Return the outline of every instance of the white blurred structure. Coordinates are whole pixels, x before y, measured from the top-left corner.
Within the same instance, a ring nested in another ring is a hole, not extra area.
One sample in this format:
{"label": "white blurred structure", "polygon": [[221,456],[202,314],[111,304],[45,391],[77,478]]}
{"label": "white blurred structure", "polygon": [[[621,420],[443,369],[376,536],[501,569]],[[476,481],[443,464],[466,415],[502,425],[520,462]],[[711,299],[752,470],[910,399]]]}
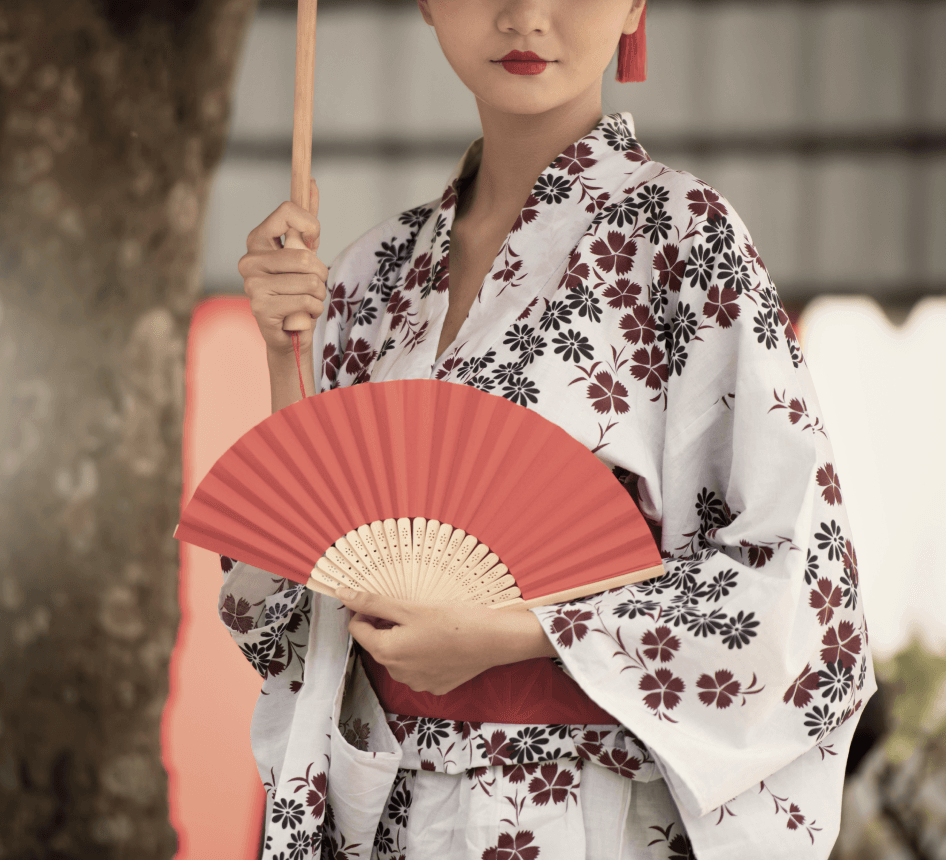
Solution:
{"label": "white blurred structure", "polygon": [[876,657],[887,659],[906,646],[916,634],[928,648],[946,654],[946,426],[946,298],[921,300],[901,327],[895,327],[875,302],[862,298],[826,298],[810,302],[801,320],[804,352],[818,390],[822,416],[832,441],[842,494],[849,514],[861,577],[872,650]]}

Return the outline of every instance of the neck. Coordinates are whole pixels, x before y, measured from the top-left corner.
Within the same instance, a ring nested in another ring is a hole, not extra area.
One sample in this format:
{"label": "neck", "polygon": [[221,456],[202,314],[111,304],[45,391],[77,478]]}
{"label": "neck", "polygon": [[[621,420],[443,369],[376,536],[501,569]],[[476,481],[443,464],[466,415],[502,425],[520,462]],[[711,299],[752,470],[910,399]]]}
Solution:
{"label": "neck", "polygon": [[483,132],[483,151],[480,166],[466,194],[462,195],[456,218],[478,225],[494,225],[507,231],[518,216],[538,177],[564,149],[591,131],[601,119],[600,85],[567,103],[546,112],[535,114],[518,114],[503,112],[477,99]]}

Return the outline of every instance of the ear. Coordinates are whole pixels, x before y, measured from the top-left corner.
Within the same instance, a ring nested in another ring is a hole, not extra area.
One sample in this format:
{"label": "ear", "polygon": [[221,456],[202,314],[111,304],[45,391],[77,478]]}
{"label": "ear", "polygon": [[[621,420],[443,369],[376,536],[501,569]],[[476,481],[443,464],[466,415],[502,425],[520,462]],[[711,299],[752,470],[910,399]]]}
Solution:
{"label": "ear", "polygon": [[[633,0],[632,6],[622,29],[622,34],[629,35],[637,31],[646,5],[646,0]],[[425,2],[427,0],[418,0],[418,3]]]}
{"label": "ear", "polygon": [[429,26],[433,26],[434,23],[428,6],[427,0],[417,0],[418,7],[425,21]]}

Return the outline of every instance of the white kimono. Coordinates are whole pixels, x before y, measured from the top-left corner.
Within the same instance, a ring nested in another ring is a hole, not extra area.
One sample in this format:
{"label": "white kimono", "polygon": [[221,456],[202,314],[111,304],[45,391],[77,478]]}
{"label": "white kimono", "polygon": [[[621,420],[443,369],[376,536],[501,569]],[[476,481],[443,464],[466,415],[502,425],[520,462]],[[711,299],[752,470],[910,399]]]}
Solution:
{"label": "white kimono", "polygon": [[455,340],[437,361],[436,350],[447,307],[449,237],[460,184],[480,163],[482,139],[471,144],[439,199],[388,219],[345,249],[329,268],[329,300],[314,335],[318,390],[391,379],[436,378],[475,386],[535,410],[586,445],[626,487],[654,528],[667,571],[661,578],[534,611],[556,648],[561,667],[622,726],[529,726],[454,722],[384,713],[346,633],[350,612],[337,602],[225,557],[220,616],[265,681],[253,721],[252,744],[268,794],[265,858],[404,858],[414,860],[549,860],[827,858],[838,832],[845,763],[856,721],[875,687],[848,518],[814,388],[791,325],[745,227],[725,198],[695,177],[652,161],[636,141],[630,113],[609,114],[541,173]]}

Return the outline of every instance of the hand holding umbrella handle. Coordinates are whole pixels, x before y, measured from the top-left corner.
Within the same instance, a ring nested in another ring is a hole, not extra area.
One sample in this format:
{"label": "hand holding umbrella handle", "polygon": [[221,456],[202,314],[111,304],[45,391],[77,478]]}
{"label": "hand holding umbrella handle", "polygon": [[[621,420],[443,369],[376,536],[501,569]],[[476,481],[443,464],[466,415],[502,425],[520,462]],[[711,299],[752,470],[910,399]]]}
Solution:
{"label": "hand holding umbrella handle", "polygon": [[[310,192],[314,70],[317,0],[298,0],[295,88],[294,95],[291,201],[309,211]],[[308,313],[296,312],[287,316],[283,323],[283,330],[289,332],[309,331],[314,323]],[[306,248],[298,231],[291,228],[286,233],[284,247],[298,249]]]}

